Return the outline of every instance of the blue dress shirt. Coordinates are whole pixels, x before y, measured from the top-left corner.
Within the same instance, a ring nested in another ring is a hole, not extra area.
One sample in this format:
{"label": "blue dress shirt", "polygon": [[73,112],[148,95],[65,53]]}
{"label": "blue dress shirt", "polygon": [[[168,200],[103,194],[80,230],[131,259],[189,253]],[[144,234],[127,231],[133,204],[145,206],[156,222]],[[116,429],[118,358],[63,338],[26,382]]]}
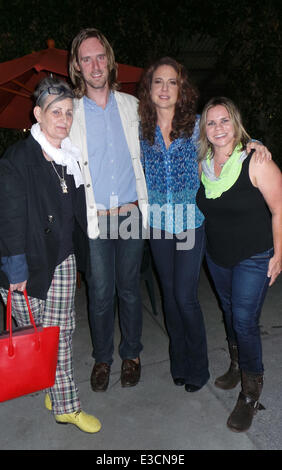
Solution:
{"label": "blue dress shirt", "polygon": [[117,103],[113,93],[110,93],[108,101],[105,109],[99,106],[92,100],[86,97],[83,98],[84,102],[87,136],[87,140],[89,167],[91,176],[95,199],[98,209],[106,209],[123,205],[137,200],[136,186],[136,182],[130,154],[123,129]]}

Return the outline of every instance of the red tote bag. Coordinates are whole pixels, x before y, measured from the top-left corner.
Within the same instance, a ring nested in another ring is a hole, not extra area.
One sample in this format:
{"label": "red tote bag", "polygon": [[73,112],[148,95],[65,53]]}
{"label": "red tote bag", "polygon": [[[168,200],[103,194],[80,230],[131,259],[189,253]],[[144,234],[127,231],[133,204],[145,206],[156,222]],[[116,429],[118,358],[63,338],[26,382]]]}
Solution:
{"label": "red tote bag", "polygon": [[7,319],[7,331],[0,335],[0,402],[5,401],[54,386],[57,363],[59,339],[59,326],[54,326],[48,327],[36,326],[33,317],[30,307],[26,291],[24,293],[29,313],[31,325],[29,326],[17,328],[12,332],[12,316],[11,293],[9,289],[7,300],[7,307],[6,311]]}

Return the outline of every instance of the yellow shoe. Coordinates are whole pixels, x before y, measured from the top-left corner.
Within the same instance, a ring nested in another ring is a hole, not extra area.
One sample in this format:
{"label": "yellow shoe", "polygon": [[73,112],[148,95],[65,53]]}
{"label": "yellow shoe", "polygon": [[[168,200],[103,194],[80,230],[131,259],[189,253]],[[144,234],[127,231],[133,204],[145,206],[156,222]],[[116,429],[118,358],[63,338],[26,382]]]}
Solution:
{"label": "yellow shoe", "polygon": [[77,426],[82,431],[90,433],[94,433],[98,432],[101,428],[101,423],[97,418],[82,411],[78,411],[76,412],[67,414],[55,415],[56,422],[59,424],[73,424]]}
{"label": "yellow shoe", "polygon": [[45,398],[45,406],[47,410],[51,411],[52,409],[52,403],[50,397],[48,393],[46,393]]}

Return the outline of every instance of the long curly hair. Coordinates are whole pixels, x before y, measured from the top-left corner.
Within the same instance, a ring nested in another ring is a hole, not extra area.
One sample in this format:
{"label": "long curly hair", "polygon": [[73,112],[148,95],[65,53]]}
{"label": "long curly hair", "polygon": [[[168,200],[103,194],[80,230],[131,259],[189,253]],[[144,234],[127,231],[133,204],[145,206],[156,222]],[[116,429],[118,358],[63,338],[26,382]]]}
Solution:
{"label": "long curly hair", "polygon": [[172,58],[168,57],[163,57],[149,67],[144,73],[141,80],[139,90],[139,112],[141,123],[141,130],[142,138],[148,141],[152,146],[155,138],[155,131],[157,123],[157,114],[155,105],[152,101],[151,96],[151,88],[153,75],[157,68],[164,65],[171,66],[177,73],[177,78],[179,89],[177,103],[176,101],[174,116],[172,122],[172,129],[169,136],[171,141],[181,137],[191,137],[195,125],[197,105],[198,93],[196,89],[188,77],[185,67]]}

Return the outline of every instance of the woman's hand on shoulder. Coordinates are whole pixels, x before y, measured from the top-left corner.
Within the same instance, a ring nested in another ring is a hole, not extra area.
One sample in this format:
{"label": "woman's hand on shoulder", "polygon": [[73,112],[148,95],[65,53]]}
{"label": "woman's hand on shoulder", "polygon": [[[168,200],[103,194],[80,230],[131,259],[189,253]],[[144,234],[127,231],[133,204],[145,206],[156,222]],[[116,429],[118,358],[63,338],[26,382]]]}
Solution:
{"label": "woman's hand on shoulder", "polygon": [[266,160],[272,160],[272,155],[268,149],[268,148],[258,141],[249,141],[246,146],[247,153],[250,153],[252,149],[255,149],[254,156],[255,160],[261,163]]}

